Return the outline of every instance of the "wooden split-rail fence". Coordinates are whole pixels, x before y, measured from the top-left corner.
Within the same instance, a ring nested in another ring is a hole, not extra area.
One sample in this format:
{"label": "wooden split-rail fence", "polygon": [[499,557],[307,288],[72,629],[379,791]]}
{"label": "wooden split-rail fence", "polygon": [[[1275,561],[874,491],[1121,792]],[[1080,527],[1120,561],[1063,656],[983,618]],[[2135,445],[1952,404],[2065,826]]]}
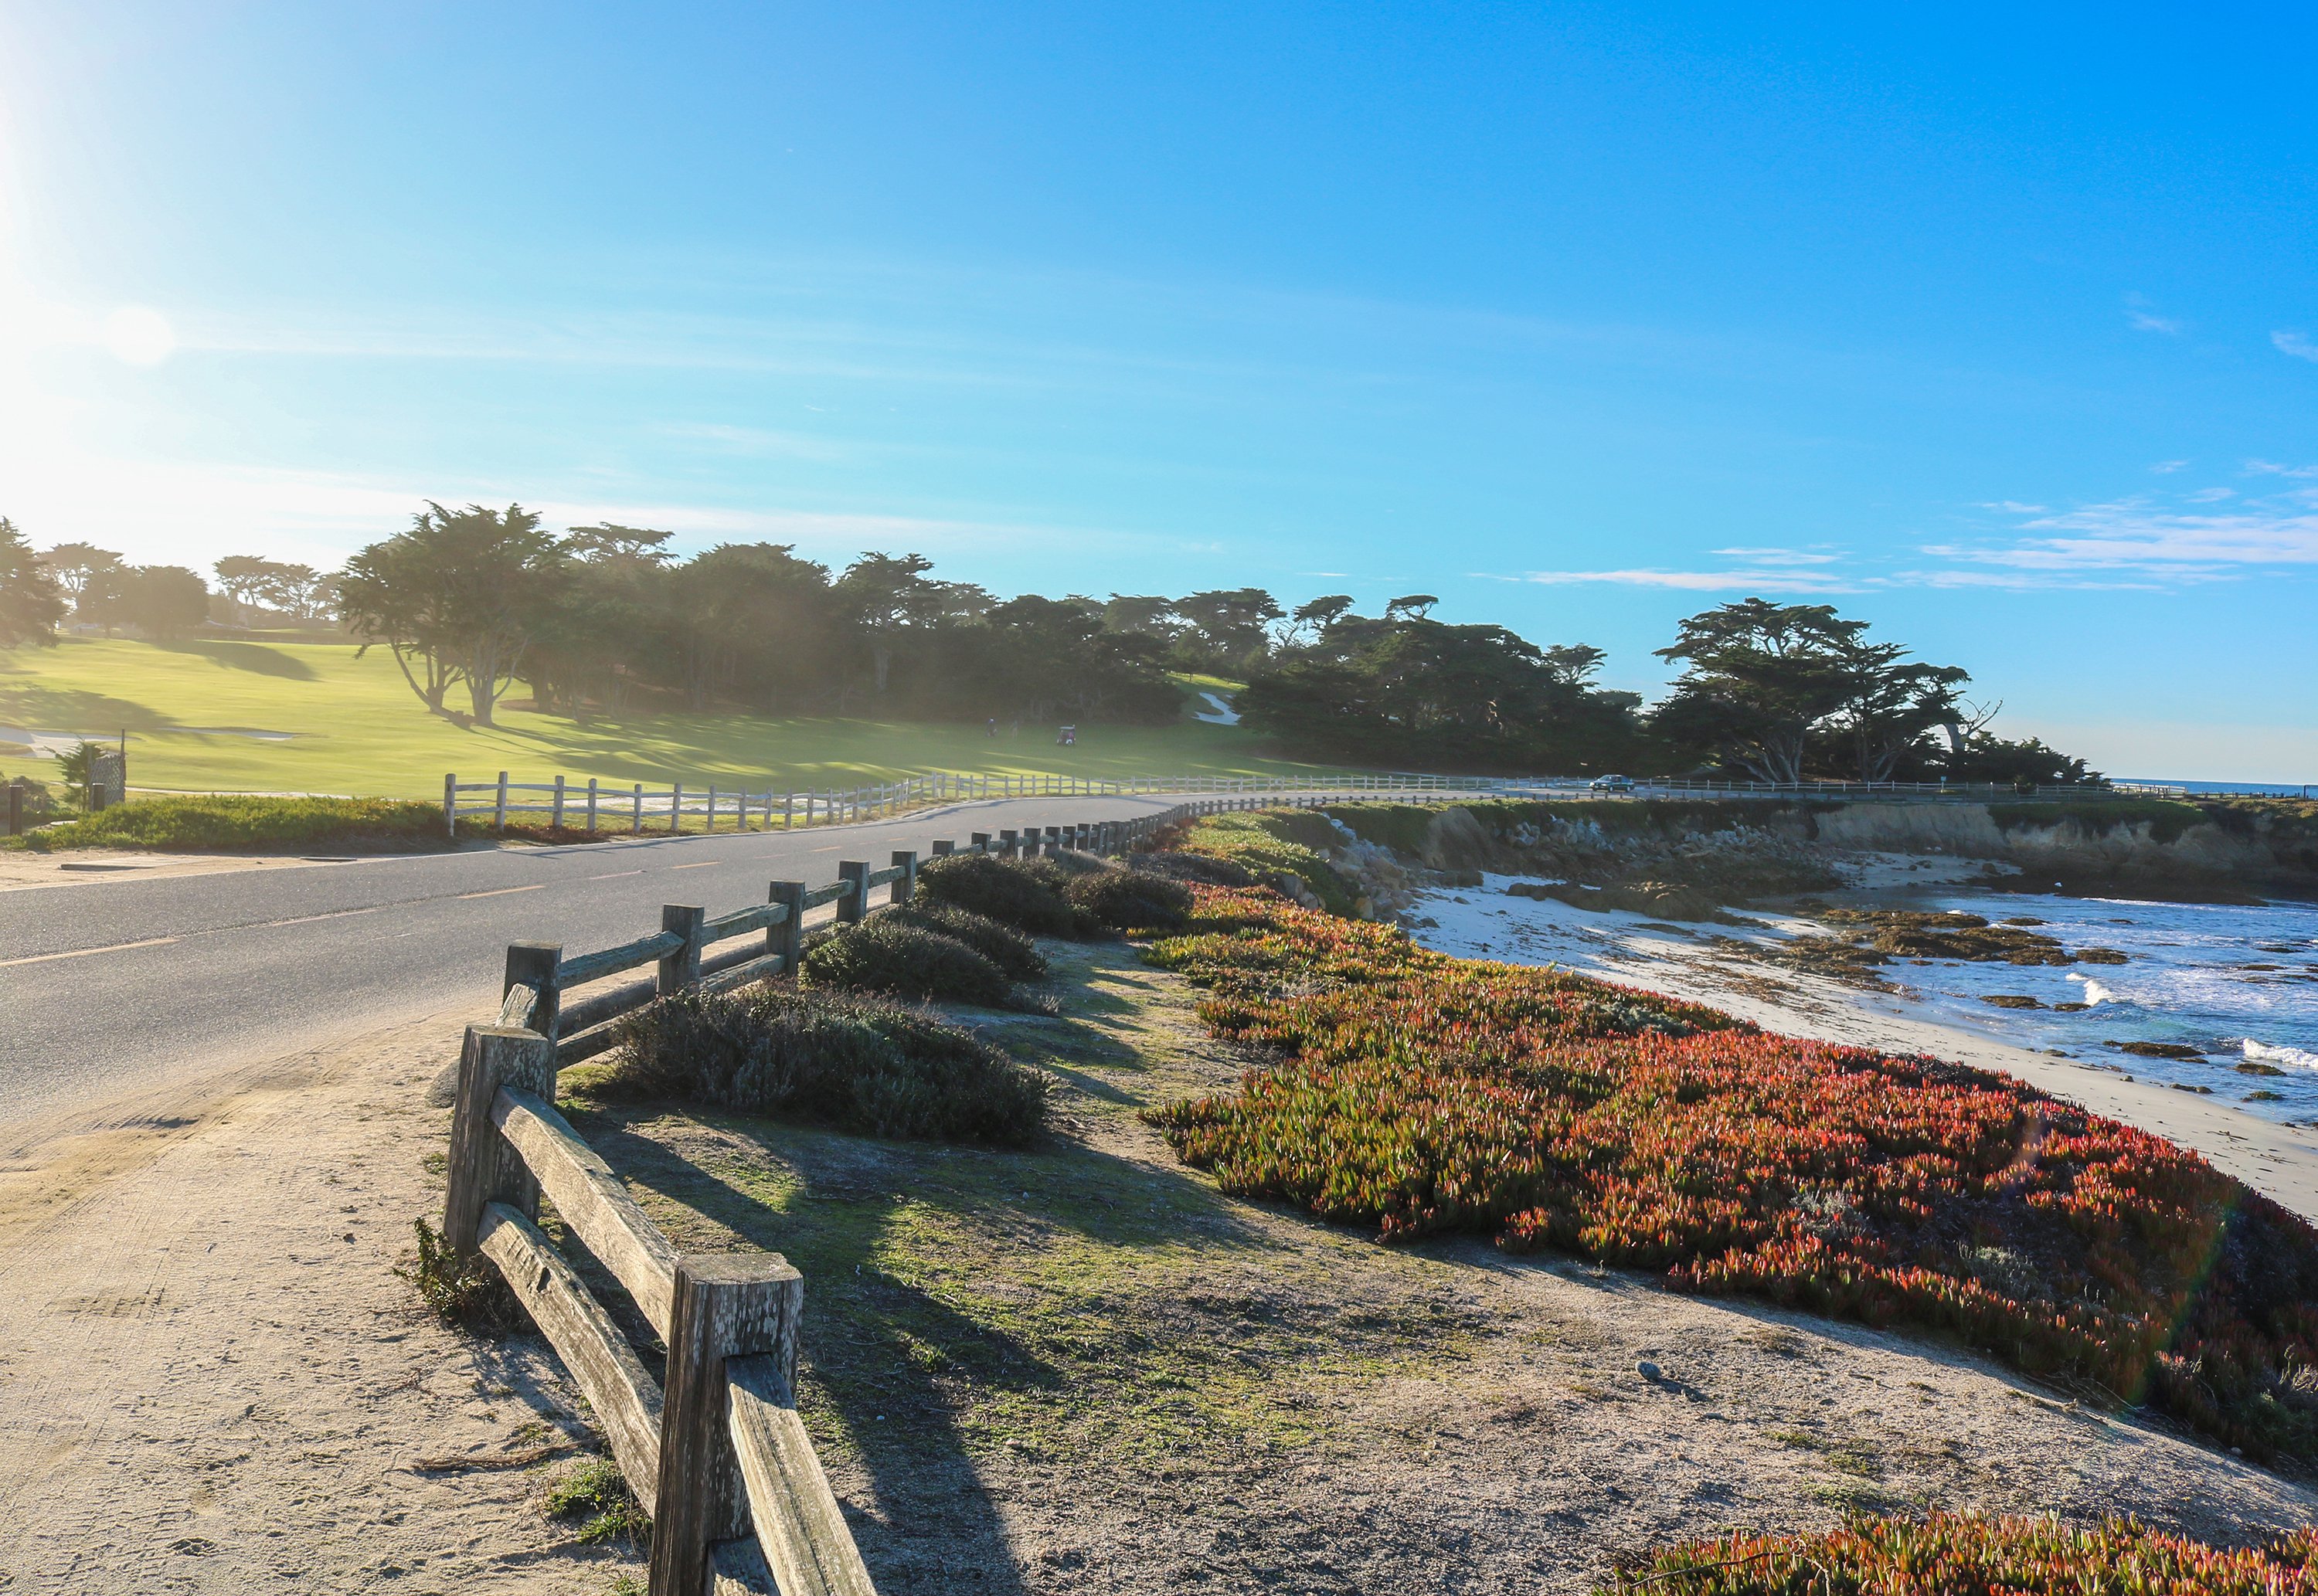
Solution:
{"label": "wooden split-rail fence", "polygon": [[[465,1031],[451,1129],[444,1240],[459,1255],[489,1259],[550,1343],[599,1419],[615,1459],[652,1521],[650,1596],[874,1596],[874,1588],[795,1407],[795,1383],[804,1280],[777,1253],[680,1254],[554,1106],[559,1069],[612,1046],[619,1018],[659,997],[692,990],[728,990],[795,971],[807,912],[831,904],[838,923],[859,921],[877,890],[905,902],[916,889],[919,856],[903,850],[884,868],[841,861],[837,882],[813,890],[797,882],[773,882],[766,902],[710,918],[700,906],[664,906],[660,932],[613,948],[566,958],[561,945],[521,941],[507,948],[499,1022]],[[1016,856],[1063,849],[1128,853],[1180,821],[1262,800],[1207,799],[1137,819],[974,835],[966,849]],[[543,1194],[568,1229],[624,1288],[666,1348],[665,1381],[657,1383],[577,1271],[537,1223]],[[602,983],[649,964],[651,977],[606,988]],[[960,850],[946,840],[931,845],[934,857]]]}

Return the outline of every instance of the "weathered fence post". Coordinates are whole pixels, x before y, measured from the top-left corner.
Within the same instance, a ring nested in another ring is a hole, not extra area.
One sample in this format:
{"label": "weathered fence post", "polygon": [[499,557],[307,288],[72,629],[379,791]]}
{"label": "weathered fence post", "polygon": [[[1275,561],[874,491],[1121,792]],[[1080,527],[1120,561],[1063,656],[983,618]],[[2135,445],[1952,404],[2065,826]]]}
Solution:
{"label": "weathered fence post", "polygon": [[506,828],[508,802],[508,773],[503,770],[498,774],[495,823],[497,831],[503,835]]}
{"label": "weathered fence post", "polygon": [[527,1027],[552,1041],[556,1038],[561,994],[556,973],[562,961],[562,945],[535,942],[509,943],[506,954],[502,993],[502,1001],[517,983],[532,987],[536,993]]}
{"label": "weathered fence post", "polygon": [[715,827],[718,790],[712,785],[707,791],[707,814],[705,829],[711,834],[714,833]]}
{"label": "weathered fence post", "polygon": [[552,1101],[557,1073],[553,1043],[526,1027],[470,1027],[465,1030],[448,1152],[446,1195],[443,1234],[445,1244],[463,1256],[474,1254],[482,1211],[490,1202],[502,1202],[534,1218],[537,1211],[538,1187],[522,1156],[502,1138],[492,1121],[492,1107],[500,1085],[515,1087]]}
{"label": "weathered fence post", "polygon": [[587,830],[592,837],[598,829],[598,780],[591,777],[588,782],[587,816]]}
{"label": "weathered fence post", "polygon": [[684,789],[680,782],[673,783],[669,829],[670,836],[679,834]]}
{"label": "weathered fence post", "polygon": [[566,778],[561,775],[555,776],[552,820],[552,830],[560,831],[563,828],[566,802]]}
{"label": "weathered fence post", "polygon": [[937,857],[948,856],[956,851],[956,844],[954,839],[939,839],[931,842],[931,854]]}
{"label": "weathered fence post", "polygon": [[783,957],[782,973],[795,976],[802,948],[805,889],[803,883],[775,881],[768,885],[768,902],[785,906],[788,914],[778,923],[766,928],[765,953]]}
{"label": "weathered fence post", "polygon": [[[444,786],[444,807],[447,839],[456,840],[456,773],[446,773]],[[12,813],[11,835],[14,835],[20,828],[16,821],[16,817]]]}
{"label": "weathered fence post", "polygon": [[792,1390],[803,1287],[799,1273],[777,1254],[727,1254],[678,1259],[674,1277],[649,1580],[651,1592],[689,1596],[707,1591],[710,1548],[715,1542],[750,1534],[754,1527],[728,1420],[727,1358],[758,1355],[772,1356]]}
{"label": "weathered fence post", "polygon": [[785,831],[795,829],[795,795],[793,791],[784,795],[783,828]]}
{"label": "weathered fence post", "polygon": [[970,835],[971,847],[975,852],[986,853],[990,851],[992,838],[991,833],[975,832]]}
{"label": "weathered fence post", "polygon": [[869,867],[865,861],[840,861],[837,867],[840,883],[849,883],[850,889],[837,899],[837,921],[841,924],[858,923],[866,913],[867,881]]}
{"label": "weathered fence post", "polygon": [[909,902],[913,898],[919,856],[912,850],[894,850],[891,856],[891,865],[902,870],[903,874],[892,883],[890,901],[897,904]]}
{"label": "weathered fence post", "polygon": [[662,910],[661,928],[664,933],[673,933],[685,938],[681,947],[659,960],[656,994],[664,998],[697,983],[704,937],[705,908],[695,906],[665,905]]}
{"label": "weathered fence post", "polygon": [[643,802],[643,790],[642,783],[634,784],[633,794],[633,835],[639,836],[642,835]]}
{"label": "weathered fence post", "polygon": [[1002,856],[1011,858],[1018,856],[1020,832],[1012,829],[1002,829],[999,834],[1000,852]]}

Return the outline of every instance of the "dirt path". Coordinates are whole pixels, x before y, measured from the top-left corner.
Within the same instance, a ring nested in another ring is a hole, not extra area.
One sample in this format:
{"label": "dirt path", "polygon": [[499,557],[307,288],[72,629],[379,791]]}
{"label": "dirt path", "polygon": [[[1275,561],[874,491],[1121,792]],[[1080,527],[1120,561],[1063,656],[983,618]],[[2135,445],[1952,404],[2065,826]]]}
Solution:
{"label": "dirt path", "polygon": [[455,1046],[456,1026],[445,1018],[243,1071],[230,1080],[15,1134],[0,1170],[0,1586],[15,1592],[604,1592],[609,1565],[544,1520],[535,1505],[550,1460],[528,1469],[427,1470],[426,1460],[518,1456],[586,1437],[560,1373],[531,1341],[483,1349],[452,1337],[418,1312],[389,1264],[409,1243],[411,1216],[435,1207],[438,1185],[421,1162],[440,1146],[446,1114],[424,1105],[425,1086]]}

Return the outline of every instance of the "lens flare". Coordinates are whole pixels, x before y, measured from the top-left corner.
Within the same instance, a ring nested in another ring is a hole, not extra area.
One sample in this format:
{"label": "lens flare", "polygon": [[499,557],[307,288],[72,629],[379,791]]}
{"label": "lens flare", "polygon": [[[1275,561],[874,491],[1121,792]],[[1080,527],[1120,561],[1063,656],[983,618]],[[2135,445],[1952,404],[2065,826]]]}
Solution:
{"label": "lens flare", "polygon": [[175,350],[177,341],[173,327],[159,312],[143,306],[126,306],[113,311],[105,323],[105,345],[114,356],[128,364],[142,367],[157,366]]}

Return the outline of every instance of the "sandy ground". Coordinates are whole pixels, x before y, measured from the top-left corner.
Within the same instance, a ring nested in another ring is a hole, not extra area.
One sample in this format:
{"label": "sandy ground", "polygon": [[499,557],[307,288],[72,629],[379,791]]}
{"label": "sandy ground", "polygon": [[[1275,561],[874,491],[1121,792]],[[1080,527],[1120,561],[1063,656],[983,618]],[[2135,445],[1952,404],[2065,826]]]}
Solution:
{"label": "sandy ground", "polygon": [[[2248,1541],[2318,1516],[2309,1490],[2171,1435],[2089,1411],[1952,1349],[1747,1305],[1676,1297],[1637,1278],[1455,1242],[1407,1250],[1225,1195],[1176,1161],[1136,1109],[1231,1083],[1247,1063],[1206,1036],[1187,989],[1118,949],[1073,951],[1064,1018],[1019,1021],[1064,1080],[1056,1143],[1024,1153],[974,1153],[666,1113],[576,1115],[682,1247],[781,1246],[807,1271],[807,1412],[871,1567],[890,1592],[1584,1592],[1622,1551],[1727,1525],[1824,1527],[1851,1507],[2128,1511],[2216,1540]],[[390,1271],[416,1215],[435,1211],[446,1113],[427,1100],[464,1017],[442,1015],[241,1071],[230,1078],[12,1134],[0,1151],[0,1589],[15,1592],[608,1592],[635,1559],[578,1546],[538,1511],[544,1484],[588,1435],[567,1382],[536,1340],[466,1340],[435,1325]]]}
{"label": "sandy ground", "polygon": [[[603,1591],[600,1556],[573,1545],[536,1510],[543,1482],[589,1435],[561,1373],[536,1342],[468,1343],[436,1326],[389,1268],[411,1240],[411,1218],[438,1205],[439,1180],[423,1166],[447,1132],[447,1114],[425,1107],[424,1087],[455,1045],[456,1024],[447,1016],[46,1125],[17,1127],[0,1155],[0,1589],[15,1592]],[[552,1456],[528,1470],[503,1465],[544,1447]]]}
{"label": "sandy ground", "polygon": [[85,848],[49,854],[12,849],[0,850],[0,891],[84,884],[96,882],[296,867],[335,862],[304,856],[186,854],[173,854],[126,849]]}
{"label": "sandy ground", "polygon": [[[1483,888],[1428,893],[1413,912],[1438,923],[1415,930],[1418,941],[1444,952],[1562,966],[1721,1009],[1779,1033],[1939,1057],[2010,1073],[2043,1090],[2196,1149],[2214,1164],[2314,1222],[2318,1222],[2318,1137],[2193,1094],[2124,1078],[2122,1071],[2056,1058],[1921,1018],[1893,1000],[1826,978],[1718,953],[1705,943],[1719,927],[1698,925],[1690,936],[1639,914],[1585,910],[1550,901],[1509,900],[1503,889],[1514,878],[1491,875]],[[1851,895],[1867,901],[1903,887],[1926,887],[1976,876],[1977,862],[1873,855],[1864,860]]]}

